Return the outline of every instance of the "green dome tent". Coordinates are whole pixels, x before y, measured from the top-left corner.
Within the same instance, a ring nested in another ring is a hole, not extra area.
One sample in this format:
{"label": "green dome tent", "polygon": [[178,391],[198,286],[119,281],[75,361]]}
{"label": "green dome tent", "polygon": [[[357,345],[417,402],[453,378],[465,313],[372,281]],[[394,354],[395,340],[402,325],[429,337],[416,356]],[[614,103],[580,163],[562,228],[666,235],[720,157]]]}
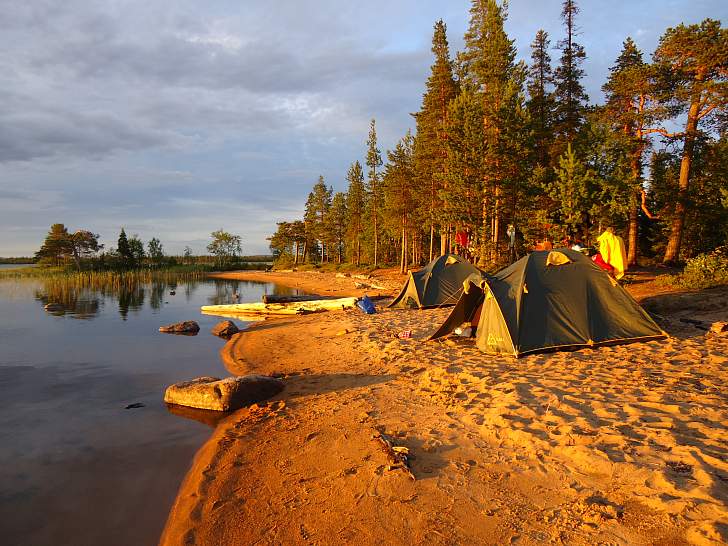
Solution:
{"label": "green dome tent", "polygon": [[475,328],[476,345],[484,352],[512,354],[517,357],[536,352],[620,342],[640,341],[663,338],[667,335],[622,287],[588,258],[581,253],[566,249],[560,249],[553,251],[535,251],[491,277],[471,276],[465,282],[464,293],[447,319],[429,339],[435,339],[448,334],[465,322],[470,322]]}
{"label": "green dome tent", "polygon": [[415,272],[410,272],[407,281],[399,294],[388,307],[415,308],[423,308],[453,305],[458,301],[463,289],[463,283],[468,276],[475,274],[480,275],[480,270],[459,256],[450,254],[438,257],[421,269]]}

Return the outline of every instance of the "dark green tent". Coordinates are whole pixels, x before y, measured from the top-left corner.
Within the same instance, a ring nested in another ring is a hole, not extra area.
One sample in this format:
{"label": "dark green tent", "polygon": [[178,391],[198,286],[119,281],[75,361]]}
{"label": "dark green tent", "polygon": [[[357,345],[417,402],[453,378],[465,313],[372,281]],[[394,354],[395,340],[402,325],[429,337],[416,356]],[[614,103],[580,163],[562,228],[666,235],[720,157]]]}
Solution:
{"label": "dark green tent", "polygon": [[415,272],[410,272],[407,281],[399,294],[388,307],[420,308],[437,307],[455,304],[461,296],[464,280],[473,274],[480,274],[480,270],[459,256],[450,254],[438,257],[421,269]]}
{"label": "dark green tent", "polygon": [[463,323],[470,322],[475,329],[476,344],[483,352],[512,354],[517,357],[539,351],[664,338],[665,334],[652,319],[616,281],[581,253],[566,249],[560,249],[553,251],[535,251],[491,277],[471,276],[466,280],[464,292],[451,314],[430,339],[434,339],[448,334]]}

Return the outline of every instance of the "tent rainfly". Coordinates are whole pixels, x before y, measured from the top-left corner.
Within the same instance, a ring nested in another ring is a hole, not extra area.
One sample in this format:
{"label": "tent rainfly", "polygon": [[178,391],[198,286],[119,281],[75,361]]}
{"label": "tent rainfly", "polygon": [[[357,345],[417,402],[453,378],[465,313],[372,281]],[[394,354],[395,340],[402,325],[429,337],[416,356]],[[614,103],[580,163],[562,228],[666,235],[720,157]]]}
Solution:
{"label": "tent rainfly", "polygon": [[552,251],[536,251],[498,272],[493,277],[471,276],[465,282],[463,294],[447,319],[429,339],[435,339],[448,334],[468,321],[474,328],[477,347],[486,353],[509,354],[519,357],[535,352],[658,339],[668,336],[621,286],[589,258],[578,252],[566,249]]}
{"label": "tent rainfly", "polygon": [[454,305],[459,299],[463,289],[463,282],[472,274],[482,275],[480,270],[459,256],[450,254],[438,257],[421,269],[415,272],[410,272],[407,281],[399,294],[388,307],[414,308],[424,308]]}

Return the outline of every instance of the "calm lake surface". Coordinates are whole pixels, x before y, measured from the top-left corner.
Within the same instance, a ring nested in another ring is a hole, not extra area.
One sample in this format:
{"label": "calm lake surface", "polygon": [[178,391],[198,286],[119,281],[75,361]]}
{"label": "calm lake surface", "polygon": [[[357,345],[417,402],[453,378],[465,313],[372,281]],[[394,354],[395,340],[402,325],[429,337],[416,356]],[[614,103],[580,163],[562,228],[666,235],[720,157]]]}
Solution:
{"label": "calm lake surface", "polygon": [[[101,544],[136,545],[156,544],[178,489],[196,451],[209,436],[214,425],[209,412],[191,410],[182,415],[171,413],[162,400],[165,388],[172,383],[203,375],[228,376],[217,354],[225,342],[209,334],[210,328],[222,318],[200,315],[200,305],[231,303],[233,290],[241,295],[240,301],[259,301],[263,293],[289,294],[296,291],[270,284],[220,280],[205,280],[168,286],[162,283],[139,285],[132,291],[109,288],[73,288],[45,280],[0,280],[0,535],[2,545]],[[183,320],[197,320],[202,330],[197,336],[183,336],[158,333],[158,326]],[[43,310],[46,303],[61,304],[53,313]],[[138,403],[145,407],[125,409],[127,405]],[[240,328],[247,324],[236,320]]]}

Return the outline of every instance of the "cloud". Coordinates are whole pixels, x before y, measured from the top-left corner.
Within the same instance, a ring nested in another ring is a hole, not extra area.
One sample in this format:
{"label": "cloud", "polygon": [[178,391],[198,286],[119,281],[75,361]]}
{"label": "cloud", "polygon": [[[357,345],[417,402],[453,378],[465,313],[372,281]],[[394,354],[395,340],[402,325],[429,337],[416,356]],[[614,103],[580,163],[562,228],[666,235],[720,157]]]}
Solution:
{"label": "cloud", "polygon": [[[266,237],[280,220],[296,217],[319,173],[337,190],[344,190],[347,166],[363,158],[370,119],[376,118],[381,150],[390,149],[413,123],[410,113],[418,109],[431,62],[430,42],[433,22],[442,16],[446,20],[452,53],[461,48],[471,2],[408,1],[359,3],[324,0],[305,2],[294,0],[201,3],[197,0],[34,0],[30,2],[0,0],[0,207],[0,232],[14,235],[0,239],[0,254],[30,253],[40,244],[49,224],[57,221],[98,231],[113,241],[121,225],[135,225],[143,239],[162,235],[184,248],[183,240],[204,241],[219,222],[242,234],[252,252],[266,251]],[[585,85],[592,100],[599,100],[601,83],[627,35],[635,35],[647,58],[665,27],[718,15],[723,8],[719,0],[671,2],[669,10],[652,0],[635,13],[633,4],[582,1],[579,21],[587,54]],[[511,4],[507,30],[517,43],[520,58],[528,59],[532,37],[541,26],[549,32],[554,46],[562,34],[558,5],[529,1]]]}

